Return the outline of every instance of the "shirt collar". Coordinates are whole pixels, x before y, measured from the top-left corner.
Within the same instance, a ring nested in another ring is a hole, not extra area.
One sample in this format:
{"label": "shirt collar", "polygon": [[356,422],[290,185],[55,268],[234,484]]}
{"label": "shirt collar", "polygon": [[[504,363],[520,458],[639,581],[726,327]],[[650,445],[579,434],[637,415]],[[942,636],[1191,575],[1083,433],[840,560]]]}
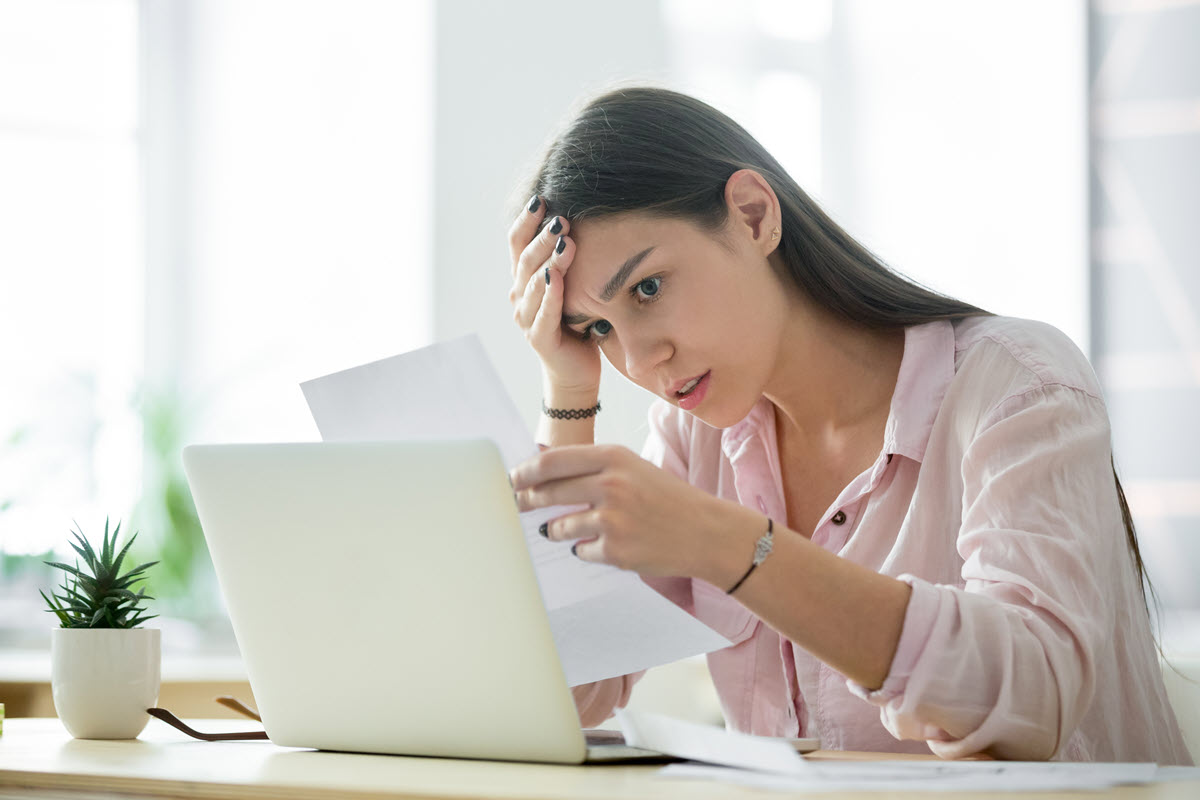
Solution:
{"label": "shirt collar", "polygon": [[[922,461],[932,427],[950,382],[954,376],[955,338],[953,324],[945,319],[906,327],[903,356],[891,402],[884,437],[884,454],[896,453],[917,461]],[[721,445],[725,457],[732,461],[746,442],[757,434],[774,434],[774,412],[771,401],[761,396],[747,416],[722,432]]]}
{"label": "shirt collar", "polygon": [[905,328],[905,347],[885,429],[884,448],[886,453],[896,453],[920,462],[923,458],[932,427],[955,371],[955,336],[952,322],[940,320]]}

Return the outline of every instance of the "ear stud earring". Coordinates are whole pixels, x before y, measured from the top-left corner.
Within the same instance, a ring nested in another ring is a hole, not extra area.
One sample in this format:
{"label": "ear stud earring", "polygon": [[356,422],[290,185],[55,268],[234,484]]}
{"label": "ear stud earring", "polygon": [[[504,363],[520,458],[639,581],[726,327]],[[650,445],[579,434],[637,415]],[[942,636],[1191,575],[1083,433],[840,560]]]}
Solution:
{"label": "ear stud earring", "polygon": [[780,238],[780,227],[775,227],[770,235],[772,240]]}

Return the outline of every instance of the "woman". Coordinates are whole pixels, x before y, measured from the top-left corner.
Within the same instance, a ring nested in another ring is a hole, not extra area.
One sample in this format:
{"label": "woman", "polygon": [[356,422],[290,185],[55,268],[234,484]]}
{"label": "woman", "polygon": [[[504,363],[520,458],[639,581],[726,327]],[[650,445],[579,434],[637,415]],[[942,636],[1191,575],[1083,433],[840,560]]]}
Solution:
{"label": "woman", "polygon": [[[655,588],[731,640],[733,646],[709,655],[710,669],[728,722],[734,729],[768,736],[818,736],[828,748],[963,755],[982,752],[1005,758],[1191,763],[1163,690],[1143,590],[1143,568],[1127,506],[1112,465],[1109,425],[1098,382],[1087,361],[1064,335],[1046,324],[999,317],[927,290],[890,271],[824,214],[756,141],[732,120],[693,98],[659,88],[614,90],[591,101],[552,143],[533,183],[533,197],[510,228],[514,317],[543,363],[544,412],[538,435],[546,450],[511,473],[522,510],[560,504],[588,507],[550,521],[542,533],[555,541],[573,540],[577,557],[637,571]],[[657,396],[643,458],[621,447],[593,445],[593,419],[599,408],[600,352],[625,376]],[[597,724],[626,702],[637,674],[574,689],[583,725]]]}

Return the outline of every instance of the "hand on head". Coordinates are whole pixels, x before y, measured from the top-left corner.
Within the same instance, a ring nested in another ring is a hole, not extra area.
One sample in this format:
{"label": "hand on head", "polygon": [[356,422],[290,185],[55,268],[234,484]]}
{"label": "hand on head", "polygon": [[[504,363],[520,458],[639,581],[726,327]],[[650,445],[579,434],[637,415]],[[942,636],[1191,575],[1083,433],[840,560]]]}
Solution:
{"label": "hand on head", "polygon": [[601,369],[599,352],[595,345],[581,340],[562,327],[563,280],[575,254],[575,244],[570,235],[570,222],[563,216],[553,216],[542,225],[546,212],[546,202],[535,195],[513,223],[508,235],[513,283],[509,293],[514,319],[541,360],[547,384],[579,395],[598,391]]}

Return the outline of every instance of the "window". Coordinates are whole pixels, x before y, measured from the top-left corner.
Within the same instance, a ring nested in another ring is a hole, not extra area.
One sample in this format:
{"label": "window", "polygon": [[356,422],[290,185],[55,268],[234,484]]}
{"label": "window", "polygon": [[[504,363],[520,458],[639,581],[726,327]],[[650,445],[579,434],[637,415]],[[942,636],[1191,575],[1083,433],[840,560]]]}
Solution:
{"label": "window", "polygon": [[27,625],[27,630],[0,629],[0,644],[44,646],[48,638],[37,591],[55,579],[38,557],[51,548],[70,558],[67,538],[74,518],[89,536],[99,536],[106,515],[138,530],[142,557],[162,559],[147,586],[164,616],[164,648],[233,644],[182,474],[179,451],[189,441],[310,440],[318,437],[297,383],[305,379],[427,343],[432,331],[429,194],[432,184],[432,6],[430,2],[217,0],[141,3],[130,0],[10,0],[0,6],[0,175],[0,371],[0,576],[0,624]]}
{"label": "window", "polygon": [[134,397],[141,370],[142,319],[137,128],[137,4],[131,0],[30,0],[0,4],[0,176],[0,213],[5,232],[0,241],[0,364],[5,390],[0,393],[0,550],[10,554],[41,553],[62,546],[73,516],[82,524],[131,507],[138,489],[141,442]]}

